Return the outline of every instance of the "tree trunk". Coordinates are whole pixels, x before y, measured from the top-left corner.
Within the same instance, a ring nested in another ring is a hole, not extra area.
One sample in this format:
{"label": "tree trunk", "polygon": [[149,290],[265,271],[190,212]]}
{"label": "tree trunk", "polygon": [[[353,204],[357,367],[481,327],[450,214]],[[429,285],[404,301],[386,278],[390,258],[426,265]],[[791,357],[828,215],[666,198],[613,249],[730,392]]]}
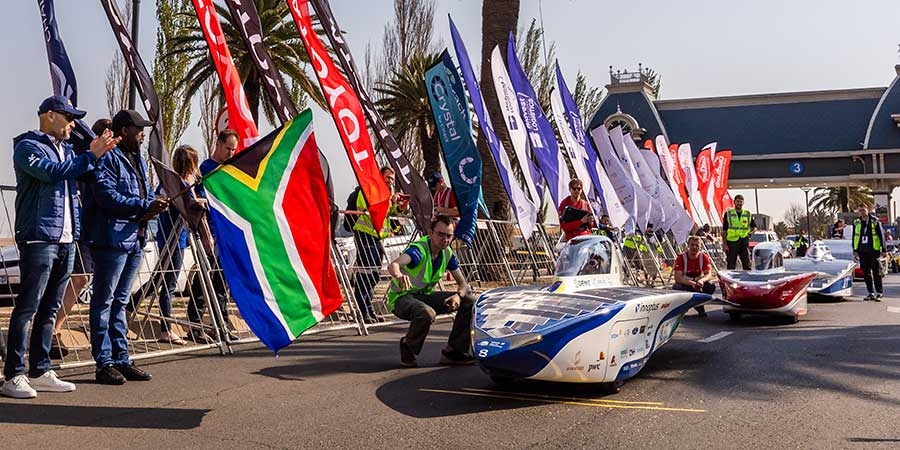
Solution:
{"label": "tree trunk", "polygon": [[[481,84],[481,91],[485,101],[488,113],[491,117],[493,128],[506,149],[512,149],[492,80],[491,69],[491,54],[494,47],[498,45],[505,50],[509,32],[516,33],[520,4],[520,0],[484,0],[482,10]],[[501,181],[497,168],[483,134],[479,133],[477,145],[483,161],[483,189],[485,202],[491,213],[492,218],[506,220],[510,219],[510,208],[508,196]]]}
{"label": "tree trunk", "polygon": [[244,89],[248,104],[255,124],[259,127],[259,120],[260,110],[259,112],[261,97],[261,86],[255,71],[252,71],[244,83]]}
{"label": "tree trunk", "polygon": [[430,174],[441,169],[440,153],[441,149],[437,133],[433,131],[429,134],[428,124],[427,120],[423,119],[419,121],[417,128],[424,164],[423,176],[426,177]]}

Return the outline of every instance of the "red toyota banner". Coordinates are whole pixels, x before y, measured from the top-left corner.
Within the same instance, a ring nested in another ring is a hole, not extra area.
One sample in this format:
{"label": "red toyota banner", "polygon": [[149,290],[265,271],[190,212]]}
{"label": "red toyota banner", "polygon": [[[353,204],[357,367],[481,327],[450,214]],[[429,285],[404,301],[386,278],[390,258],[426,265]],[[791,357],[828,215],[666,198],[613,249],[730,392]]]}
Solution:
{"label": "red toyota banner", "polygon": [[678,188],[678,192],[677,193],[681,200],[687,212],[696,222],[699,218],[693,217],[693,212],[685,184],[685,180],[682,171],[680,170],[681,164],[679,154],[679,144],[670,144],[668,149],[674,163],[674,167],[672,175],[675,183]]}
{"label": "red toyota banner", "polygon": [[701,194],[702,200],[706,209],[711,212],[713,211],[712,207],[716,206],[716,212],[718,210],[716,205],[710,205],[707,198],[706,193],[713,176],[712,171],[712,163],[711,150],[709,146],[707,146],[700,151],[695,160],[698,185],[698,189]]}
{"label": "red toyota banner", "polygon": [[322,43],[313,29],[308,0],[286,0],[310,58],[312,65],[329,105],[334,120],[362,192],[367,202],[369,212],[375,229],[380,231],[387,215],[391,202],[391,191],[382,178],[375,155],[359,97],[339,71]]}
{"label": "red toyota banner", "polygon": [[240,139],[237,151],[240,151],[249,146],[259,138],[259,133],[250,111],[239,75],[234,65],[230,51],[225,40],[221,25],[218,19],[213,0],[192,0],[203,32],[209,47],[211,55],[224,91],[228,115],[228,127],[236,131]]}
{"label": "red toyota banner", "polygon": [[713,161],[713,179],[715,191],[715,196],[716,206],[720,212],[724,213],[726,209],[735,207],[727,190],[732,152],[731,150],[722,150],[717,152]]}

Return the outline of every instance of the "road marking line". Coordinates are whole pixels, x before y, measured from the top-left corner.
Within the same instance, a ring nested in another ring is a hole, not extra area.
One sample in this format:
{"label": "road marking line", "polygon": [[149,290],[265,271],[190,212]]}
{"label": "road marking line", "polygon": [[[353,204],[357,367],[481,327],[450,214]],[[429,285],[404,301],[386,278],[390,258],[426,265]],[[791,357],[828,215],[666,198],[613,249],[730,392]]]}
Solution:
{"label": "road marking line", "polygon": [[900,313],[900,307],[887,307],[887,312],[896,313]]}
{"label": "road marking line", "polygon": [[470,396],[496,398],[537,402],[556,404],[564,404],[580,406],[585,406],[616,409],[636,409],[660,411],[685,412],[696,413],[703,413],[707,410],[680,408],[673,408],[649,406],[633,406],[627,405],[605,404],[587,402],[569,401],[559,401],[511,395],[502,395],[471,392],[456,391],[433,389],[417,389],[421,392],[426,392],[452,394]]}
{"label": "road marking line", "polygon": [[565,397],[561,396],[550,396],[537,394],[505,391],[488,390],[469,388],[463,388],[462,391],[496,394],[510,394],[528,396],[553,400],[563,400],[582,401],[617,404],[639,405],[661,406],[665,403],[653,402],[640,402],[622,401],[602,399],[592,398]]}
{"label": "road marking line", "polygon": [[698,340],[698,342],[703,343],[710,343],[728,336],[734,333],[732,332],[724,332],[724,331],[715,334],[706,338]]}

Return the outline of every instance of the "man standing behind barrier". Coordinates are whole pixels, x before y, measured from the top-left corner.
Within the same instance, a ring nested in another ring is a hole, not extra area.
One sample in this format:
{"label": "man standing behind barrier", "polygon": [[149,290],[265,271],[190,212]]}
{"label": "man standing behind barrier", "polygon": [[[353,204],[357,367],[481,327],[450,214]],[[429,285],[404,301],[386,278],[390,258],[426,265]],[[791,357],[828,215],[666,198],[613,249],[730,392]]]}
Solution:
{"label": "man standing behind barrier", "polygon": [[[375,287],[379,281],[384,249],[381,240],[391,235],[390,217],[409,210],[409,197],[403,198],[399,193],[392,193],[391,206],[379,233],[375,229],[371,218],[367,211],[367,204],[361,190],[356,199],[356,210],[364,213],[359,215],[353,229],[353,233],[356,250],[356,270],[354,288],[354,298],[366,323],[374,323],[382,321],[376,314],[372,302]],[[385,166],[380,169],[384,181],[393,192],[395,173],[390,167]]]}
{"label": "man standing behind barrier", "polygon": [[[54,96],[44,100],[38,108],[39,130],[27,132],[15,138],[13,159],[16,178],[15,237],[20,255],[20,287],[10,319],[4,375],[6,380],[0,391],[5,396],[16,398],[34,398],[37,391],[68,392],[76,390],[74,384],[60,380],[50,368],[50,351],[56,315],[73,267],[75,242],[80,236],[80,213],[75,178],[94,170],[98,160],[119,142],[108,131],[92,141],[88,152],[76,157],[70,144],[66,143],[76,119],[84,117],[86,113],[75,108],[66,97]],[[29,353],[29,370],[26,378],[24,361],[29,321],[32,325]]]}
{"label": "man standing behind barrier", "polygon": [[741,263],[743,270],[750,270],[749,251],[749,236],[758,229],[752,218],[752,214],[747,210],[743,209],[744,198],[741,194],[734,196],[734,200],[735,207],[727,210],[723,217],[723,247],[727,252],[726,258],[727,270],[735,270],[737,259],[740,258]]}
{"label": "man standing behind barrier", "polygon": [[[470,293],[468,283],[460,268],[457,260],[449,246],[453,237],[454,225],[448,216],[438,215],[432,221],[428,235],[414,242],[396,259],[388,265],[388,271],[392,278],[388,293],[388,308],[399,318],[410,321],[408,332],[400,341],[401,365],[414,368],[417,364],[416,357],[420,352],[436,315],[456,312],[448,343],[442,351],[441,364],[460,365],[474,364],[474,359],[469,352],[471,345],[470,329],[475,299]],[[434,286],[449,270],[457,285],[457,291],[434,291]]]}
{"label": "man standing behind barrier", "polygon": [[870,212],[866,204],[860,204],[857,209],[859,216],[853,223],[853,244],[854,258],[859,261],[868,293],[864,300],[881,301],[883,294],[881,266],[878,258],[885,255],[884,248],[884,232],[881,223],[876,215]]}
{"label": "man standing behind barrier", "polygon": [[88,200],[91,225],[90,242],[94,266],[93,290],[90,307],[91,352],[97,366],[96,379],[101,384],[121,385],[128,381],[146,381],[152,378],[150,374],[136,367],[129,359],[127,332],[126,305],[130,297],[132,282],[139,268],[148,235],[148,220],[168,207],[168,199],[155,199],[147,174],[147,165],[139,153],[144,137],[144,128],[153,124],[134,110],[121,110],[112,119],[111,129],[122,141],[101,162],[93,188],[93,198]]}
{"label": "man standing behind barrier", "polygon": [[[187,337],[197,343],[211,343],[215,340],[204,331],[202,321],[207,305],[213,302],[204,298],[202,284],[204,280],[199,275],[194,277],[190,287],[190,300],[187,311],[188,320],[192,325]],[[200,164],[199,169],[202,176],[207,175],[233,156],[239,142],[239,135],[234,129],[225,129],[218,134],[213,152],[210,156]],[[214,289],[212,293],[219,308],[226,330],[230,328],[228,324],[227,293],[227,286],[217,261],[213,242],[203,242],[210,266],[213,270],[210,276]],[[215,238],[215,233],[212,229],[211,223],[204,218],[202,226],[209,225],[211,238]],[[205,192],[201,186],[196,190],[198,197],[205,197]],[[230,331],[226,331],[229,340],[233,341],[239,339]]]}

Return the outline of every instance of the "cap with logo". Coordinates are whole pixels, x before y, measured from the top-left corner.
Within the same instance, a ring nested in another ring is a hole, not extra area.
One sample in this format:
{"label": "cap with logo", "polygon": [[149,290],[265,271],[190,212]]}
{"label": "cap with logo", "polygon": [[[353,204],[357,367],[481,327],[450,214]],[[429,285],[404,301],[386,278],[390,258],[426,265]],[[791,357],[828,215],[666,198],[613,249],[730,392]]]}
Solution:
{"label": "cap with logo", "polygon": [[143,118],[141,114],[134,110],[120,110],[112,119],[111,129],[115,132],[118,132],[123,127],[129,126],[144,127],[152,126],[153,122]]}
{"label": "cap with logo", "polygon": [[38,109],[38,114],[40,115],[52,111],[66,114],[76,119],[82,119],[87,113],[74,107],[69,99],[64,96],[55,95],[45,99],[40,105]]}

